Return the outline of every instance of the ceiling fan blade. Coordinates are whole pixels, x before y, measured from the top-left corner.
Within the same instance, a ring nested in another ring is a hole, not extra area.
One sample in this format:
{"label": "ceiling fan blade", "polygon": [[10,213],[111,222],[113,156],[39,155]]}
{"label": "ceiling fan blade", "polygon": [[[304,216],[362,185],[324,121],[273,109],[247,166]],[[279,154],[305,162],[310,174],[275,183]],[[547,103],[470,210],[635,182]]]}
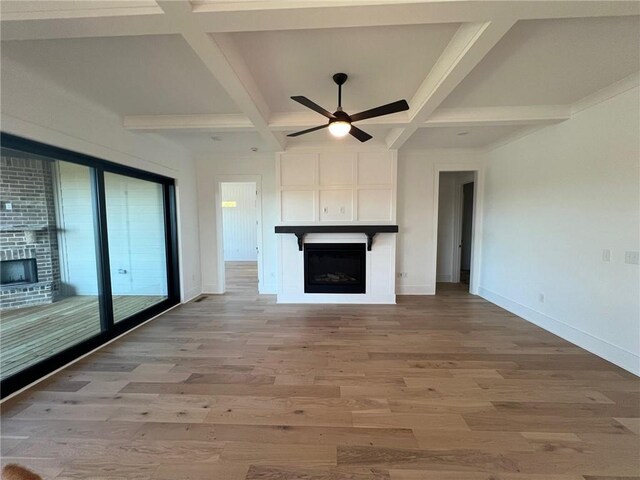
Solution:
{"label": "ceiling fan blade", "polygon": [[358,121],[366,119],[390,114],[402,111],[408,110],[409,106],[406,100],[400,100],[395,102],[394,102],[381,106],[355,114],[350,116],[352,122]]}
{"label": "ceiling fan blade", "polygon": [[349,133],[361,142],[365,142],[373,138],[372,136],[362,130],[358,128],[353,125],[351,125],[351,129],[350,129]]}
{"label": "ceiling fan blade", "polygon": [[295,137],[308,133],[318,130],[328,127],[328,123],[323,125],[319,126],[300,131],[286,135],[289,137]]}
{"label": "ceiling fan blade", "polygon": [[303,96],[292,96],[291,99],[313,110],[330,119],[335,118],[333,114],[326,110],[309,99]]}

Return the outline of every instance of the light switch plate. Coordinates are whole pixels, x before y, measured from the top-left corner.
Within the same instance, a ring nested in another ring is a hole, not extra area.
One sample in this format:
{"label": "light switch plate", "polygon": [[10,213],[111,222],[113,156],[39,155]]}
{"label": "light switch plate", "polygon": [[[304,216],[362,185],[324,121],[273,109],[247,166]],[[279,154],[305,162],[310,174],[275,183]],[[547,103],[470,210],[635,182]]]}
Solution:
{"label": "light switch plate", "polygon": [[605,262],[610,262],[611,260],[611,250],[609,249],[603,249],[602,254],[602,261]]}
{"label": "light switch plate", "polygon": [[640,262],[640,252],[636,251],[626,251],[625,254],[625,263],[627,264],[631,264],[638,265]]}

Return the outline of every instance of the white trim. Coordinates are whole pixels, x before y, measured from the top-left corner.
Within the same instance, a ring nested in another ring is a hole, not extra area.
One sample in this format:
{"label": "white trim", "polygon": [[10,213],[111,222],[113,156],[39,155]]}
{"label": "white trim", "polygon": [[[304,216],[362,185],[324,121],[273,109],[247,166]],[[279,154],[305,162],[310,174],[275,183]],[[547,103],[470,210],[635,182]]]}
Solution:
{"label": "white trim", "polygon": [[517,302],[502,296],[483,287],[479,287],[479,295],[489,301],[527,321],[536,325],[630,372],[640,377],[640,356],[626,350],[605,340],[601,339],[561,321],[525,306]]}
{"label": "white trim", "polygon": [[399,295],[435,295],[435,289],[434,285],[396,285],[396,294]]}
{"label": "white trim", "polygon": [[533,105],[531,106],[513,106],[466,108],[438,108],[420,127],[428,127],[483,126],[526,125],[557,123],[571,118],[571,105]]}
{"label": "white trim", "polygon": [[[460,179],[456,179],[454,186],[454,201],[453,210],[454,214],[453,223],[452,248],[451,267],[451,275],[449,275],[449,282],[456,283],[460,282],[461,249],[460,247],[462,239],[462,229],[464,197],[463,188],[464,183]],[[446,282],[446,280],[436,280],[439,282]]]}
{"label": "white trim", "polygon": [[221,288],[218,284],[208,283],[204,283],[203,286],[202,290],[202,294],[224,294],[224,288]]}
{"label": "white trim", "polygon": [[619,81],[589,95],[574,103],[572,107],[572,116],[582,111],[623,93],[640,85],[640,72],[636,72]]}
{"label": "white trim", "polygon": [[240,114],[193,114],[191,115],[127,115],[123,117],[123,128],[132,131],[150,131],[181,130],[211,132],[232,132],[255,131],[253,124],[247,116]]}
{"label": "white trim", "polygon": [[161,316],[167,313],[186,302],[181,302],[160,313],[125,332],[99,346],[77,358],[69,362],[57,369],[14,392],[1,400],[0,401],[0,405],[14,397],[31,388],[50,377],[78,362],[125,336]]}

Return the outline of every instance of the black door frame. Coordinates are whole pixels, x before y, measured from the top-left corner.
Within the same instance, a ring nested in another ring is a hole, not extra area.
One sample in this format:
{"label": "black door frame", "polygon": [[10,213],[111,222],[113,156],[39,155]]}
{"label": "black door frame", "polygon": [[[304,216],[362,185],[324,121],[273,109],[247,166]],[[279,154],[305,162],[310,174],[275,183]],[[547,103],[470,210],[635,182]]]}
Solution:
{"label": "black door frame", "polygon": [[[59,160],[83,165],[91,168],[91,189],[96,247],[96,256],[98,279],[98,290],[101,332],[30,366],[0,381],[0,398],[3,398],[28,385],[155,316],[180,303],[178,242],[175,182],[172,178],[122,165],[95,157],[31,140],[2,132],[0,136],[0,146],[49,160]],[[116,323],[114,323],[111,285],[107,225],[106,202],[104,174],[108,172],[161,184],[164,207],[166,263],[167,270],[167,299]]]}

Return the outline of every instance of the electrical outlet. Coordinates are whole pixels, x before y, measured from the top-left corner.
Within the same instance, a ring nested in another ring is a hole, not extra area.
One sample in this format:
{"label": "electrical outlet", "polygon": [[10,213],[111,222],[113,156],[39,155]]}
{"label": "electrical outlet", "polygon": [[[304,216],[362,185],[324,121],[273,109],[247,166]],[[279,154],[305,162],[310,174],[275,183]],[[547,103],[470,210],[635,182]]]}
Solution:
{"label": "electrical outlet", "polygon": [[609,249],[603,249],[602,254],[602,261],[605,262],[611,262],[611,250]]}
{"label": "electrical outlet", "polygon": [[7,211],[12,211],[12,203],[10,202],[4,202],[4,209]]}
{"label": "electrical outlet", "polygon": [[540,303],[544,303],[545,299],[545,297],[544,293],[539,293],[538,296],[538,300]]}
{"label": "electrical outlet", "polygon": [[638,265],[640,262],[640,252],[636,251],[626,251],[625,254],[625,263],[628,264]]}

